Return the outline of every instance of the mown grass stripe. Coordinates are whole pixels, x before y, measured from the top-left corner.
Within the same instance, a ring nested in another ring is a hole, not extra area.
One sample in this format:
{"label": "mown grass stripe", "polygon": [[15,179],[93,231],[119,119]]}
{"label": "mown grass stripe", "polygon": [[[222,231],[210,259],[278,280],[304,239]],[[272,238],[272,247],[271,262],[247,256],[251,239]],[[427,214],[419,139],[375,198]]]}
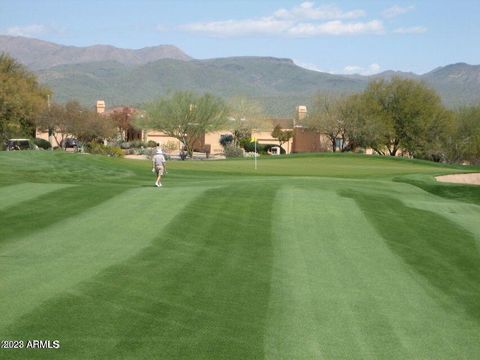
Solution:
{"label": "mown grass stripe", "polygon": [[[149,162],[57,152],[0,153],[0,185],[37,182],[79,185],[45,194],[12,207],[0,214],[0,254],[7,249],[10,256],[0,256],[1,315],[0,338],[60,339],[63,345],[61,351],[1,352],[2,358],[84,359],[95,358],[302,358],[474,359],[480,352],[478,337],[480,322],[464,302],[468,284],[477,264],[463,260],[458,246],[478,252],[472,242],[479,233],[476,205],[463,203],[478,198],[480,187],[445,187],[439,192],[432,187],[429,194],[420,187],[390,181],[396,175],[409,174],[430,184],[432,175],[455,171],[472,171],[473,167],[455,167],[409,160],[339,154],[298,156],[264,159],[255,172],[251,160],[213,162],[201,161],[170,162],[164,188],[155,190]],[[407,260],[401,247],[417,247],[382,231],[380,225],[398,233],[420,219],[430,221],[421,225],[421,239],[443,229],[439,222],[444,217],[454,224],[454,234],[470,233],[470,238],[452,246],[452,259],[448,255],[449,242],[420,244],[430,271],[446,272],[447,290],[439,287]],[[346,194],[353,194],[367,198],[362,206]],[[405,205],[398,213],[389,209],[398,201]],[[376,198],[396,200],[378,207]],[[433,217],[411,209],[422,210],[439,215]],[[383,217],[374,212],[384,208]],[[397,215],[410,222],[394,220]]]}
{"label": "mown grass stripe", "polygon": [[21,315],[31,311],[48,299],[57,295],[96,274],[107,267],[133,256],[152,241],[155,237],[190,200],[203,191],[203,188],[182,189],[183,197],[179,198],[178,193],[174,189],[161,190],[151,187],[130,190],[73,217],[66,218],[43,229],[6,244],[0,250],[0,271],[2,278],[0,285],[0,294],[13,294],[0,303],[0,335],[5,330],[4,326],[10,323]]}
{"label": "mown grass stripe", "polygon": [[32,200],[42,195],[67,187],[72,186],[67,184],[52,184],[30,183],[21,183],[23,184],[18,184],[0,187],[0,212],[12,206],[21,205],[21,203]]}
{"label": "mown grass stripe", "polygon": [[[250,187],[242,184],[219,189],[209,190],[187,205],[149,247],[136,256],[106,270],[72,290],[46,302],[33,312],[18,320],[8,332],[8,336],[58,337],[63,340],[62,356],[70,358],[118,358],[129,359],[144,358],[247,359],[263,357],[263,341],[271,278],[271,208],[275,190],[269,186]],[[32,358],[47,358],[46,353],[32,352]],[[188,192],[183,196],[192,198]]]}
{"label": "mown grass stripe", "polygon": [[429,284],[442,292],[446,296],[437,298],[441,302],[457,303],[465,311],[469,318],[480,323],[480,255],[474,235],[447,218],[430,211],[407,206],[398,199],[383,195],[364,195],[357,193],[345,193],[355,199],[373,225],[385,239],[389,247],[410,266],[412,270],[422,276]]}
{"label": "mown grass stripe", "polygon": [[[349,209],[349,216],[359,217],[342,198],[329,191],[285,187],[278,195],[276,203],[275,270],[272,286],[272,298],[270,302],[270,321],[267,345],[269,359],[353,358],[357,356],[367,358],[387,356],[397,358],[403,358],[406,354],[380,304],[378,304],[364,279],[357,269],[355,248],[360,244],[341,241],[348,221],[344,209]],[[331,187],[333,183],[322,182],[321,186]],[[390,345],[384,348],[384,339],[389,339]],[[360,230],[369,234],[369,227]],[[297,228],[296,232],[291,232],[291,228]],[[363,293],[358,289],[363,288]]]}
{"label": "mown grass stripe", "polygon": [[[58,189],[39,196],[31,200],[15,204],[4,210],[0,211],[0,227],[2,230],[0,233],[0,250],[8,243],[28,234],[34,234],[47,227],[82,213],[90,211],[89,209],[127,190],[129,188],[117,186],[90,186],[82,185],[72,186],[60,185]],[[67,230],[64,234],[56,236],[62,236],[67,237],[69,233]],[[52,189],[57,186],[52,185]]]}
{"label": "mown grass stripe", "polygon": [[[268,333],[266,345],[268,357],[273,359],[310,358],[371,358],[410,359],[423,358],[447,359],[461,355],[469,358],[480,351],[480,346],[473,340],[477,329],[462,315],[439,303],[435,297],[441,295],[436,289],[427,286],[409,272],[402,260],[398,258],[362,213],[364,208],[356,207],[354,201],[335,194],[335,190],[345,191],[355,184],[341,184],[325,180],[317,182],[317,189],[311,184],[305,188],[287,187],[277,193],[273,218],[277,220],[274,226],[274,270],[272,284]],[[388,187],[373,190],[370,184],[364,189],[356,182],[355,193],[388,192]],[[373,204],[368,209],[377,209],[377,204]]]}

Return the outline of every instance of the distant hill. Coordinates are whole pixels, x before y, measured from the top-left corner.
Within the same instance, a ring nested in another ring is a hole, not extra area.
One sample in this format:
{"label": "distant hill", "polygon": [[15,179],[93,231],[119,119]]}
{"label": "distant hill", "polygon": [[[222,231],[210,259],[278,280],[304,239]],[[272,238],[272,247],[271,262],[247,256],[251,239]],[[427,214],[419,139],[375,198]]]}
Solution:
{"label": "distant hill", "polygon": [[480,103],[480,65],[471,65],[463,63],[459,63],[437,68],[426,74],[422,75],[421,79],[435,89],[444,100],[447,105],[453,106],[466,105],[474,103]]}
{"label": "distant hill", "polygon": [[101,61],[116,61],[123,64],[139,65],[165,58],[181,60],[191,60],[189,56],[173,45],[163,45],[152,47],[148,47],[137,50],[125,49],[118,48],[108,45],[98,45],[83,47],[66,46],[35,39],[23,37],[6,36],[0,35],[0,52],[6,52],[33,70],[45,69],[60,65],[69,64],[85,63]]}
{"label": "distant hill", "polygon": [[180,50],[172,46],[161,46],[136,50],[119,49],[109,46],[95,46],[84,48],[67,47],[34,39],[0,36],[0,51],[6,51],[37,72],[41,82],[49,86],[54,92],[54,100],[62,102],[74,98],[86,105],[93,105],[97,99],[105,99],[108,107],[118,105],[139,105],[176,90],[191,90],[199,92],[210,92],[222,97],[243,96],[254,98],[262,103],[269,114],[276,116],[291,116],[296,105],[303,104],[310,106],[312,97],[318,93],[348,94],[361,91],[374,79],[390,79],[395,76],[421,80],[437,91],[446,105],[450,107],[480,102],[480,65],[454,64],[439,68],[422,75],[407,72],[387,71],[372,76],[350,75],[337,75],[309,70],[298,66],[292,60],[269,57],[236,57],[201,60],[192,59]]}
{"label": "distant hill", "polygon": [[417,79],[417,80],[421,78],[421,76],[416,74],[412,72],[406,72],[398,71],[388,70],[383,72],[369,76],[369,79],[374,79],[372,80],[381,79],[379,78],[389,80],[393,78],[394,77],[398,77],[412,79]]}
{"label": "distant hill", "polygon": [[327,74],[304,69],[294,64],[291,60],[261,57],[238,57],[218,59],[182,61],[169,59],[165,59],[138,66],[125,65],[117,62],[102,62],[60,66],[38,71],[40,80],[55,90],[55,100],[60,101],[76,98],[87,104],[92,104],[99,98],[106,99],[107,106],[123,104],[140,104],[176,90],[191,90],[199,92],[208,92],[225,97],[240,95],[255,98],[262,102],[267,111],[273,115],[290,115],[296,105],[305,103],[315,93],[322,92],[349,93],[362,90],[366,86],[367,79],[357,80],[338,75]]}
{"label": "distant hill", "polygon": [[292,60],[260,57],[236,57],[218,59],[182,61],[170,59],[165,59],[138,66],[121,64],[117,62],[101,62],[60,66],[38,71],[40,80],[52,88],[58,101],[64,101],[74,98],[79,99],[86,104],[92,104],[99,98],[106,99],[107,105],[134,104],[141,104],[175,90],[191,90],[201,92],[208,92],[225,97],[240,95],[255,98],[261,102],[270,114],[278,116],[289,116],[297,104],[310,105],[311,97],[317,93],[327,93],[346,94],[361,91],[366,87],[369,81],[381,78],[388,79],[397,76],[421,80],[438,92],[446,105],[452,107],[480,102],[480,66],[457,64],[438,69],[423,75],[390,71],[368,77],[335,75],[308,70],[295,65]]}

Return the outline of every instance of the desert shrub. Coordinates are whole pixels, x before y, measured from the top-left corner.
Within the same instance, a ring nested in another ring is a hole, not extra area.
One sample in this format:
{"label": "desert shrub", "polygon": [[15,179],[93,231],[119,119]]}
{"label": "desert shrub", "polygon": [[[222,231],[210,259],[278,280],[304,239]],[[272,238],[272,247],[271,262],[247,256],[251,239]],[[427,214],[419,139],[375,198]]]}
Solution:
{"label": "desert shrub", "polygon": [[242,138],[239,143],[240,147],[245,149],[247,151],[251,151],[247,149],[251,148],[250,147],[251,145],[252,149],[254,147],[254,143],[252,142],[250,137],[246,138]]}
{"label": "desert shrub", "polygon": [[225,147],[232,144],[234,139],[232,134],[222,134],[220,137],[219,143],[224,147]]}
{"label": "desert shrub", "polygon": [[[244,148],[246,152],[255,152],[255,143],[248,141],[244,143]],[[266,153],[265,149],[265,145],[257,143],[256,146],[257,153]]]}
{"label": "desert shrub", "polygon": [[131,146],[130,142],[124,142],[120,143],[120,148],[123,149],[130,149],[131,147]]}
{"label": "desert shrub", "polygon": [[100,154],[104,155],[105,153],[105,146],[95,142],[90,142],[86,144],[85,147],[86,152],[93,154]]}
{"label": "desert shrub", "polygon": [[33,142],[34,142],[35,146],[36,145],[40,148],[46,150],[50,149],[52,146],[50,142],[46,140],[39,138],[35,138]]}
{"label": "desert shrub", "polygon": [[162,145],[163,150],[167,152],[171,152],[179,149],[178,143],[174,141],[168,141],[167,143]]}
{"label": "desert shrub", "polygon": [[240,148],[235,146],[229,145],[228,145],[224,147],[224,153],[226,158],[234,158],[243,157],[243,149]]}
{"label": "desert shrub", "polygon": [[130,142],[130,147],[134,148],[138,148],[147,147],[147,143],[143,141],[139,140],[135,140]]}
{"label": "desert shrub", "polygon": [[[279,147],[279,145],[277,144],[261,144],[257,143],[257,153],[267,155],[269,150],[270,151],[272,147]],[[245,151],[250,152],[254,152],[255,150],[255,144],[252,142],[247,142],[249,143],[245,143],[244,147]],[[280,147],[280,151],[282,155],[286,153],[285,149],[282,148],[284,147]]]}
{"label": "desert shrub", "polygon": [[156,147],[157,146],[157,142],[152,140],[149,140],[147,143],[147,147],[152,148]]}
{"label": "desert shrub", "polygon": [[152,153],[157,150],[153,148],[138,148],[134,149],[130,149],[133,150],[135,155],[147,155],[147,156],[151,153]]}
{"label": "desert shrub", "polygon": [[91,142],[86,145],[86,151],[92,154],[109,155],[107,156],[116,157],[123,157],[124,154],[122,149],[120,147],[116,146],[106,146],[102,144],[94,142]]}
{"label": "desert shrub", "polygon": [[[253,152],[254,150],[255,144],[248,139],[242,139],[240,142],[240,146],[247,152]],[[259,145],[258,142],[257,145]]]}
{"label": "desert shrub", "polygon": [[96,142],[90,142],[88,143],[87,143],[85,148],[86,152],[93,154],[97,154],[106,155],[106,146],[102,144],[100,144]]}
{"label": "desert shrub", "polygon": [[121,148],[119,147],[115,147],[116,146],[112,147],[106,147],[107,151],[107,155],[113,157],[123,157],[124,154]]}
{"label": "desert shrub", "polygon": [[265,144],[263,148],[264,153],[267,154],[269,150],[270,152],[272,148],[273,147],[280,147],[280,154],[286,154],[286,152],[284,148],[276,144]]}

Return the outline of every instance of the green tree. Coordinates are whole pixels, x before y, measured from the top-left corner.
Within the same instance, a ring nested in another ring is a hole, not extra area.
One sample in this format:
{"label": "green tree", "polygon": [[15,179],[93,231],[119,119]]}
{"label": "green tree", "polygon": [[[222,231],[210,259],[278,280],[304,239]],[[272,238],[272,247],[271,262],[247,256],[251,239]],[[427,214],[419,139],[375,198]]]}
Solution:
{"label": "green tree", "polygon": [[394,78],[390,81],[380,80],[371,82],[362,95],[364,103],[369,115],[366,124],[377,134],[369,139],[369,145],[380,153],[386,152],[394,157],[400,149],[405,150],[415,157],[426,157],[439,143],[448,122],[449,115],[443,106],[439,97],[434,91],[419,81],[407,79]]}
{"label": "green tree", "polygon": [[480,164],[480,103],[479,105],[461,108],[455,111],[452,130],[447,142],[447,157],[450,162],[462,162],[466,161],[473,164]]}
{"label": "green tree", "polygon": [[53,103],[43,110],[37,117],[35,121],[36,125],[39,129],[44,131],[48,131],[49,136],[53,136],[57,144],[63,143],[64,139],[69,135],[70,129],[68,119],[65,108],[62,104]]}
{"label": "green tree", "polygon": [[364,102],[360,94],[353,94],[340,100],[338,106],[339,118],[341,119],[342,129],[341,135],[342,139],[343,151],[354,151],[360,147],[367,147],[371,139],[375,138],[377,132],[373,121],[367,121],[368,116],[368,112]]}
{"label": "green tree", "polygon": [[79,120],[73,130],[75,136],[81,141],[85,143],[95,141],[100,141],[112,138],[117,132],[117,127],[113,120],[107,116],[102,116],[96,112],[84,107],[78,119]]}
{"label": "green tree", "polygon": [[81,105],[76,101],[71,101],[65,104],[52,103],[49,107],[44,109],[36,119],[36,126],[43,130],[48,130],[55,139],[58,144],[64,144],[66,139],[70,137],[75,137],[84,142],[88,142],[100,139],[109,138],[115,134],[115,126],[113,120],[109,117],[103,117],[98,115],[95,111]]}
{"label": "green tree", "polygon": [[330,142],[332,151],[336,153],[337,147],[337,140],[342,139],[341,146],[341,150],[343,151],[346,145],[344,120],[342,116],[341,106],[342,98],[328,95],[318,95],[314,100],[313,110],[311,112],[303,122],[309,128],[317,130],[328,138]]}
{"label": "green tree", "polygon": [[227,120],[228,111],[225,102],[220,98],[209,94],[205,94],[200,96],[186,90],[185,92],[177,92],[170,96],[161,98],[157,101],[146,106],[146,116],[142,119],[137,119],[136,124],[140,127],[146,129],[154,129],[159,130],[170,136],[175,138],[182,142],[188,155],[192,158],[194,146],[205,133],[217,130],[223,127]]}
{"label": "green tree", "polygon": [[279,126],[281,125],[276,125],[273,130],[271,134],[272,137],[277,139],[281,148],[284,143],[288,143],[293,136],[293,131],[291,130],[284,130]]}
{"label": "green tree", "polygon": [[120,111],[115,111],[109,116],[110,118],[116,126],[118,130],[118,134],[121,140],[124,141],[129,140],[129,136],[131,133],[136,131],[133,124],[136,116],[143,115],[139,114],[135,115],[134,110],[128,107],[122,107]]}
{"label": "green tree", "polygon": [[34,137],[35,131],[35,119],[40,111],[46,106],[47,100],[48,89],[43,87],[39,84],[35,75],[30,72],[13,58],[5,54],[0,54],[0,140],[2,141],[14,136],[30,136]]}

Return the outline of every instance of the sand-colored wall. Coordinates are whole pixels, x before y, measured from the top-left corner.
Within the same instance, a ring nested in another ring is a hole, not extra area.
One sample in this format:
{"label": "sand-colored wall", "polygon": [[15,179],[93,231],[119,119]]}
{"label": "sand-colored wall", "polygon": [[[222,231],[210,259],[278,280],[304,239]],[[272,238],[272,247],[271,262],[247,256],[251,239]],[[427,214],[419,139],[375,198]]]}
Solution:
{"label": "sand-colored wall", "polygon": [[[168,144],[172,144],[172,147],[176,148],[172,151],[180,150],[182,145],[178,139],[171,137],[167,135],[162,132],[153,130],[149,130],[144,132],[144,141],[154,141],[158,143],[163,147]],[[223,148],[220,144],[219,141],[222,134],[232,134],[228,131],[218,131],[205,134],[205,145],[211,145],[211,154],[218,154],[223,153]]]}
{"label": "sand-colored wall", "polygon": [[[58,144],[54,136],[51,137],[51,139],[49,139],[48,132],[39,130],[37,128],[36,133],[36,138],[45,139],[43,140],[50,141],[52,146],[55,147],[60,147],[60,144]],[[61,138],[62,137],[57,135],[58,138],[61,139]]]}
{"label": "sand-colored wall", "polygon": [[178,139],[171,137],[167,135],[162,132],[154,130],[148,130],[144,132],[144,141],[148,142],[149,141],[154,141],[160,144],[162,147],[168,144],[169,145],[171,144],[173,151],[182,149],[181,148],[181,143]]}
{"label": "sand-colored wall", "polygon": [[[271,136],[271,131],[258,131],[256,132],[252,132],[252,136],[256,138],[259,144],[274,144],[279,145],[279,141]],[[287,142],[283,144],[282,145],[288,155],[291,152],[292,148],[293,138]]]}
{"label": "sand-colored wall", "polygon": [[223,147],[220,143],[221,134],[222,135],[232,135],[232,131],[214,131],[216,132],[212,132],[205,134],[205,144],[211,146],[211,154],[222,154],[223,152]]}

